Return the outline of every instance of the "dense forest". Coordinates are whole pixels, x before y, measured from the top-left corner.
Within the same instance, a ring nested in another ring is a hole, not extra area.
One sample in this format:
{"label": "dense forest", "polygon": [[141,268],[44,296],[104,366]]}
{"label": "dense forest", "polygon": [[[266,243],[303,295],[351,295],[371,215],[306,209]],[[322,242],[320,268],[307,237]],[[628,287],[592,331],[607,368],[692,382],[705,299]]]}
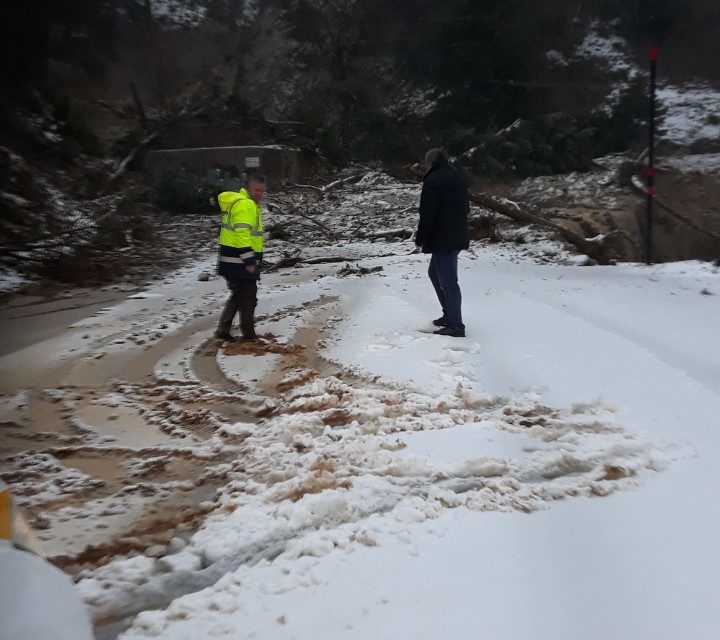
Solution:
{"label": "dense forest", "polygon": [[[617,182],[628,188],[647,140],[649,46],[658,46],[660,86],[672,86],[676,113],[685,113],[684,93],[695,85],[712,94],[720,81],[720,7],[715,0],[556,0],[548,4],[527,0],[446,0],[154,0],[10,0],[3,5],[0,110],[0,263],[14,269],[34,269],[53,278],[77,279],[91,262],[100,277],[114,277],[121,266],[108,264],[104,252],[152,238],[150,219],[157,214],[215,213],[210,193],[182,174],[150,176],[143,173],[144,158],[150,149],[283,143],[301,150],[319,172],[332,172],[353,163],[381,163],[387,171],[405,171],[431,147],[444,145],[468,178],[507,184],[524,178],[590,170],[598,156],[630,151]],[[712,130],[720,116],[695,104],[695,114]],[[711,134],[689,153],[717,150]],[[661,101],[657,112],[661,134],[665,109]]]}
{"label": "dense forest", "polygon": [[[591,26],[626,38],[642,66],[648,44],[660,45],[665,73],[681,77],[712,78],[718,74],[720,7],[711,0],[603,0],[593,3],[569,0],[538,4],[532,0],[451,0],[442,4],[421,0],[291,0],[209,0],[205,2],[159,2],[155,0],[65,0],[28,3],[15,0],[5,4],[3,25],[4,67],[2,117],[7,124],[17,106],[39,109],[38,99],[52,105],[60,132],[77,142],[64,152],[100,153],[97,132],[74,111],[79,86],[99,96],[105,87],[111,99],[118,99],[111,89],[119,74],[141,86],[146,107],[157,107],[164,117],[179,111],[188,99],[212,99],[217,112],[264,137],[294,136],[299,142],[319,146],[332,162],[413,157],[429,143],[443,142],[457,154],[480,144],[486,151],[476,157],[477,170],[501,172],[510,168],[520,174],[545,173],[580,167],[594,154],[627,148],[641,137],[646,108],[646,80],[628,81],[609,108],[598,109],[611,85],[625,79],[622,75],[593,65],[574,54]],[[174,42],[162,35],[165,18],[182,9],[202,18],[174,28]],[[524,127],[495,150],[486,138],[520,118]],[[143,52],[142,67],[130,72],[119,64],[138,48]],[[190,71],[192,63],[183,59],[195,49],[203,67]],[[204,29],[209,33],[204,41],[191,34]],[[121,102],[130,100],[127,87]]]}

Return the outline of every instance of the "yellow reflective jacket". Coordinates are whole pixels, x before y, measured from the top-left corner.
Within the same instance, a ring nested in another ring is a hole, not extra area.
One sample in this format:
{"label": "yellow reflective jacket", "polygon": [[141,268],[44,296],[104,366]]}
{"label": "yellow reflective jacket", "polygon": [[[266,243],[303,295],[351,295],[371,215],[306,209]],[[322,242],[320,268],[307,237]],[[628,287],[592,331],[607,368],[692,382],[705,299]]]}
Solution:
{"label": "yellow reflective jacket", "polygon": [[240,248],[249,247],[255,252],[260,254],[263,250],[263,225],[261,208],[250,197],[247,191],[244,187],[238,192],[223,192],[219,194],[218,199],[221,210],[224,214],[221,228],[219,241],[221,245]]}
{"label": "yellow reflective jacket", "polygon": [[[238,192],[223,192],[219,194],[218,200],[223,216],[219,239],[219,271],[220,275],[230,279],[257,279],[259,275],[259,268],[261,264],[264,245],[263,240],[263,229],[262,212],[260,206],[251,199],[245,187]],[[244,267],[255,266],[256,270],[254,274],[249,274]]]}

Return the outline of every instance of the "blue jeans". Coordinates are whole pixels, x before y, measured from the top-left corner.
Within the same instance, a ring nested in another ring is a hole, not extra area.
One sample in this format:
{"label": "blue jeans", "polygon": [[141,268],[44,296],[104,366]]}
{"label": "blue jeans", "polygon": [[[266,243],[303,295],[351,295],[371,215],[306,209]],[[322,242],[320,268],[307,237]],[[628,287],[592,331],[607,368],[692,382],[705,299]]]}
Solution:
{"label": "blue jeans", "polygon": [[432,252],[428,273],[442,308],[443,315],[448,325],[453,327],[464,328],[461,312],[461,303],[462,299],[457,274],[458,259],[459,251],[448,251],[444,252]]}

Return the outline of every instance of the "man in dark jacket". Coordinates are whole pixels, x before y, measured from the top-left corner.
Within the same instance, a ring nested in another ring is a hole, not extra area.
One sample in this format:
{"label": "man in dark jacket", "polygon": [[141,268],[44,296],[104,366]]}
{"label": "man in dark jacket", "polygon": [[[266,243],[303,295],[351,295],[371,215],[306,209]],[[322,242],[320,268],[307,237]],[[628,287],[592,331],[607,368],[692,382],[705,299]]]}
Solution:
{"label": "man in dark jacket", "polygon": [[459,251],[469,249],[469,234],[468,219],[469,205],[467,188],[460,176],[450,164],[446,152],[442,149],[432,149],[426,153],[425,162],[427,171],[424,177],[420,203],[420,216],[415,242],[422,251],[431,255],[428,273],[442,308],[443,315],[432,322],[440,328],[434,334],[465,338],[465,327],[462,321],[461,308],[461,293],[458,282],[457,269]]}

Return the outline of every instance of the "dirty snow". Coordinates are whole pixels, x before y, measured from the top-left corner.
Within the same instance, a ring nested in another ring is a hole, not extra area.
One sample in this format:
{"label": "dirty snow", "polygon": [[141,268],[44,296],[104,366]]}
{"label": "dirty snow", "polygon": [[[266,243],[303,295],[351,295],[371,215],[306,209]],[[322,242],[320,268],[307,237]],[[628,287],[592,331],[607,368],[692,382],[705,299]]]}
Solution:
{"label": "dirty snow", "polygon": [[20,275],[16,270],[8,269],[0,272],[0,292],[10,292],[18,289],[28,282],[27,277]]}
{"label": "dirty snow", "polygon": [[194,26],[200,23],[204,19],[207,9],[203,4],[195,0],[151,0],[151,11],[153,16],[168,26],[176,28],[184,26]]}
{"label": "dirty snow", "polygon": [[662,158],[661,166],[668,166],[679,171],[684,173],[695,172],[706,174],[720,174],[720,153],[710,153],[706,154],[688,154],[683,156]]}
{"label": "dirty snow", "polygon": [[[32,403],[33,367],[62,370],[59,387],[45,390],[81,441],[55,450],[63,455],[89,447],[115,457],[120,487],[77,504],[71,474],[61,509],[41,513],[45,540],[55,557],[82,553],[85,543],[140,517],[156,497],[176,508],[181,495],[190,496],[193,510],[161,536],[123,535],[117,556],[78,572],[78,588],[94,621],[124,621],[122,638],[193,638],[221,635],[234,638],[474,638],[491,632],[501,638],[563,638],[652,637],[661,640],[708,637],[720,622],[714,597],[720,587],[719,519],[713,509],[720,441],[716,416],[720,414],[720,344],[714,325],[720,306],[720,279],[716,266],[692,262],[659,266],[579,267],[575,256],[543,234],[514,225],[527,242],[477,243],[459,261],[467,339],[433,336],[430,320],[440,313],[426,274],[428,256],[412,252],[412,241],[371,241],[356,232],[361,220],[366,233],[414,226],[419,188],[373,172],[324,201],[316,220],[340,233],[334,241],[288,214],[268,213],[303,235],[304,256],[343,255],[374,273],[343,277],[344,262],[299,266],[263,276],[258,313],[261,344],[213,347],[207,342],[226,294],[220,279],[198,280],[213,267],[213,255],[72,326],[62,335],[0,357],[1,370],[17,372],[17,390],[4,396],[0,409],[15,419]],[[165,475],[171,465],[194,465],[185,481]],[[276,259],[292,245],[268,242]],[[46,465],[64,463],[47,453]]]}
{"label": "dirty snow", "polygon": [[26,506],[31,503],[35,505],[50,502],[59,498],[78,493],[83,493],[96,487],[102,483],[75,469],[65,468],[53,455],[36,453],[25,453],[7,459],[3,472],[3,477],[12,484],[14,495],[19,506]]}
{"label": "dirty snow", "polygon": [[657,92],[658,100],[668,109],[663,122],[664,137],[675,144],[688,144],[700,140],[708,140],[717,142],[720,138],[720,91],[715,90],[705,84],[699,83],[685,85],[681,87],[671,86],[661,86]]}
{"label": "dirty snow", "polygon": [[[615,210],[624,208],[627,192],[615,184],[615,176],[612,171],[602,172],[591,171],[589,172],[573,172],[552,176],[535,177],[526,179],[517,187],[516,192],[521,199],[543,204],[543,206],[581,206],[595,209],[599,207],[609,210]],[[610,161],[606,160],[606,166],[611,167],[618,162],[614,156]]]}
{"label": "dirty snow", "polygon": [[[718,270],[696,263],[658,267],[583,268],[509,263],[485,246],[474,261],[462,261],[468,340],[441,339],[424,332],[431,311],[422,255],[384,261],[382,276],[349,280],[327,277],[311,288],[328,296],[326,358],[348,372],[341,377],[326,375],[297,385],[281,397],[260,430],[239,426],[245,452],[207,521],[182,551],[181,567],[196,566],[195,577],[144,561],[142,579],[124,577],[124,565],[108,565],[79,583],[97,617],[151,594],[182,591],[181,582],[205,588],[139,615],[123,638],[190,638],[209,630],[238,638],[263,637],[477,637],[478,627],[498,629],[501,637],[539,637],[573,637],[582,624],[584,638],[601,638],[631,626],[640,637],[674,638],[681,628],[690,637],[701,637],[718,622],[712,602],[719,558],[712,541],[719,530],[717,519],[701,505],[712,503],[711,475],[719,443],[713,417],[720,406],[719,346],[709,321],[719,304],[698,292],[719,282]],[[663,554],[665,566],[693,577],[670,585],[652,555]],[[672,596],[685,604],[658,612],[656,602]],[[596,614],[598,598],[609,589],[603,616]],[[704,534],[679,526],[700,519]],[[241,376],[247,362],[238,358],[236,375]],[[454,599],[437,601],[437,593],[452,594]],[[224,366],[230,371],[234,358],[224,356]],[[530,605],[538,592],[543,608]],[[525,610],[518,623],[518,597]]]}

